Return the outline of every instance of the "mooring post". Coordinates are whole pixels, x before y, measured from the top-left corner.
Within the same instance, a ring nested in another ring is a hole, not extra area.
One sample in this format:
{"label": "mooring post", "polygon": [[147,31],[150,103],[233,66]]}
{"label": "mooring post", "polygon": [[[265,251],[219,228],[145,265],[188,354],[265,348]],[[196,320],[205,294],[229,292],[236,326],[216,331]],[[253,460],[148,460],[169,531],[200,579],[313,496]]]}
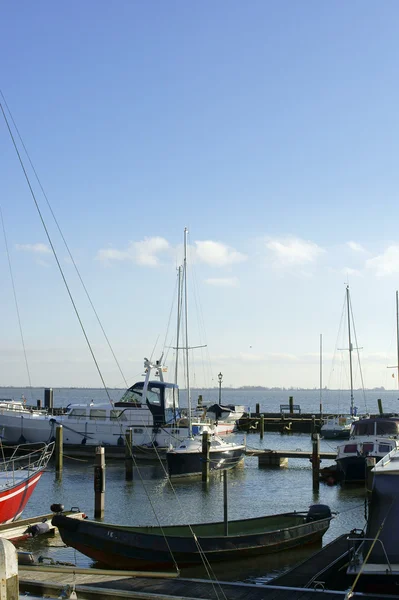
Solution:
{"label": "mooring post", "polygon": [[312,474],[313,490],[318,492],[319,488],[319,482],[320,460],[320,436],[316,433],[312,433]]}
{"label": "mooring post", "polygon": [[227,471],[225,468],[223,471],[223,490],[224,512],[224,535],[228,537],[228,485],[227,487],[228,480],[227,475]]}
{"label": "mooring post", "polygon": [[289,399],[289,410],[290,414],[293,414],[294,412],[294,400],[293,396],[290,396]]}
{"label": "mooring post", "polygon": [[257,417],[260,413],[260,404],[258,403],[256,403],[256,406],[255,411]]}
{"label": "mooring post", "polygon": [[209,432],[205,430],[202,435],[202,482],[209,482],[210,458],[210,445]]}
{"label": "mooring post", "polygon": [[58,478],[62,477],[63,463],[63,425],[57,425],[56,430],[55,450],[56,456],[56,474]]}
{"label": "mooring post", "polygon": [[44,406],[51,412],[53,409],[53,389],[51,388],[45,388],[44,391]]}
{"label": "mooring post", "polygon": [[379,399],[376,401],[378,402],[379,414],[381,415],[383,414],[383,410],[382,401],[383,400]]}
{"label": "mooring post", "polygon": [[313,438],[313,434],[316,433],[316,419],[315,415],[311,415],[311,420],[312,418],[311,425],[311,435]]}
{"label": "mooring post", "polygon": [[104,447],[96,447],[95,461],[94,474],[94,485],[95,497],[94,516],[96,518],[101,518],[104,516],[105,496],[105,451]]}
{"label": "mooring post", "polygon": [[126,430],[125,435],[125,477],[126,481],[133,481],[133,438],[132,429],[131,427]]}
{"label": "mooring post", "polygon": [[0,569],[1,573],[0,600],[18,600],[20,597],[19,592],[18,569],[18,561],[16,548],[10,541],[4,538],[0,538]]}
{"label": "mooring post", "polygon": [[262,415],[260,419],[260,439],[262,440],[264,436],[264,416]]}

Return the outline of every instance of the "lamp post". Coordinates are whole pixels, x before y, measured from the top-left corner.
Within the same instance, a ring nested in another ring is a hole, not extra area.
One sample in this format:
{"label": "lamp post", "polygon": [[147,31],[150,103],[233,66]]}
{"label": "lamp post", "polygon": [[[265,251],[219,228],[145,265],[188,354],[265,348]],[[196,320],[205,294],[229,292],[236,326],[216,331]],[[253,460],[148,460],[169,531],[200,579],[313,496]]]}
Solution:
{"label": "lamp post", "polygon": [[219,388],[219,405],[221,405],[221,388],[223,376],[221,372],[218,374]]}

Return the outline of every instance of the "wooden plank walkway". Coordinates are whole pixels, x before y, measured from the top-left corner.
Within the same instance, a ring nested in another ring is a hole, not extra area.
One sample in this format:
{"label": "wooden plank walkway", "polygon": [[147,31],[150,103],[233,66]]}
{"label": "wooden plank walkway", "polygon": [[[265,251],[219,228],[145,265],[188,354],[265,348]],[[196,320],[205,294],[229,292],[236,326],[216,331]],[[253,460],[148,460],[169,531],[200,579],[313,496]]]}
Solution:
{"label": "wooden plank walkway", "polygon": [[[101,571],[97,569],[92,569],[93,574],[74,574],[72,569],[70,574],[63,572],[59,574],[25,568],[19,570],[20,586],[20,593],[51,595],[58,595],[65,586],[74,584],[79,600],[112,600],[128,598],[147,600],[215,600],[223,596],[231,600],[317,600],[322,592],[322,600],[345,600],[345,591],[326,590],[322,591],[308,588],[287,587],[241,583],[221,582],[214,582],[206,580],[181,578],[171,579],[144,577],[132,577],[112,575],[101,575]],[[359,595],[355,593],[353,597],[365,600],[377,599],[375,595],[371,596],[366,594]],[[383,600],[388,596],[378,595],[379,600]],[[399,595],[388,597],[399,599]]]}

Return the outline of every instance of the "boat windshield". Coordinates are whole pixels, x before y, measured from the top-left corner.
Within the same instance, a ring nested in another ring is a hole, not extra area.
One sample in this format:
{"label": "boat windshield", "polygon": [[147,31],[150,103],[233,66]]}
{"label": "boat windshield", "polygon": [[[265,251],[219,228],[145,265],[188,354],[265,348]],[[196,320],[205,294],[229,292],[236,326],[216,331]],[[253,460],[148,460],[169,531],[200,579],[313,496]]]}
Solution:
{"label": "boat windshield", "polygon": [[125,392],[118,402],[124,402],[128,403],[139,404],[139,406],[142,402],[143,387],[131,387]]}

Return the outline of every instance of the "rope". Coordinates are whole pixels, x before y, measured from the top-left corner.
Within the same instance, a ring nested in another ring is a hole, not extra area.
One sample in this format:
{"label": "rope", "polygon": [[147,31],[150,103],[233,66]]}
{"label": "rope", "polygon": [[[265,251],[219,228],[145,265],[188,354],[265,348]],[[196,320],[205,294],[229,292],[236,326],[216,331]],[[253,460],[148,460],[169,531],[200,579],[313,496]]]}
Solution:
{"label": "rope", "polygon": [[61,265],[50,235],[39,206],[29,178],[24,164],[9,123],[2,104],[0,101],[0,107],[15,150],[17,155],[28,186],[36,208],[38,213],[51,248],[59,270],[63,281],[71,302],[81,328],[90,352],[105,390],[110,403],[113,404],[107,387],[92,348],[78,310],[74,300]]}

